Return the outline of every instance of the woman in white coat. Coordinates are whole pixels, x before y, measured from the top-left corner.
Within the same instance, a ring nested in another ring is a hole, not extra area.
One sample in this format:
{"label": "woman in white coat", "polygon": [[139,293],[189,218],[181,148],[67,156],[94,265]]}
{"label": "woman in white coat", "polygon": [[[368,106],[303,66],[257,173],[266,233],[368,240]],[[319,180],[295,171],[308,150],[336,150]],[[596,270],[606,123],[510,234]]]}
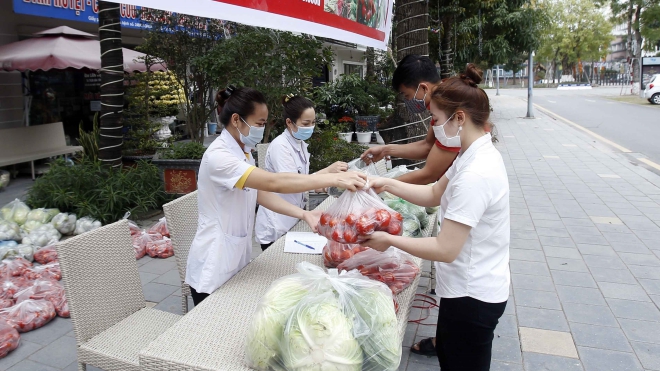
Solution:
{"label": "woman in white coat", "polygon": [[437,139],[445,146],[462,148],[458,156],[442,178],[433,187],[407,184],[393,179],[375,178],[369,182],[377,192],[387,191],[415,204],[423,206],[440,206],[442,227],[437,237],[417,239],[389,235],[383,232],[375,232],[364,245],[382,251],[393,246],[419,257],[436,262],[436,293],[440,298],[435,347],[442,371],[468,370],[475,371],[487,371],[490,367],[492,343],[496,326],[505,309],[509,293],[510,278],[509,271],[510,216],[508,177],[502,157],[492,143],[490,135],[487,131],[490,109],[488,95],[476,85],[482,81],[481,71],[470,63],[463,74],[446,79],[434,89],[431,99],[430,110],[436,123],[442,123],[433,127]]}
{"label": "woman in white coat", "polygon": [[[283,115],[285,120],[286,128],[283,133],[273,140],[268,147],[265,159],[265,170],[275,173],[286,173],[309,174],[310,155],[307,149],[308,144],[304,142],[312,136],[316,123],[316,115],[313,103],[306,98],[300,96],[288,95],[283,98]],[[264,251],[275,241],[288,232],[300,219],[277,213],[264,207],[258,207],[255,230],[256,234],[256,240],[261,246]],[[279,196],[293,205],[304,208],[307,202],[306,193],[279,194]],[[319,174],[336,173],[346,171],[349,166],[344,162],[337,162],[315,173]]]}
{"label": "woman in white coat", "polygon": [[283,193],[298,193],[314,189],[336,186],[354,190],[363,187],[366,182],[364,175],[354,172],[347,172],[336,174],[324,174],[304,175],[295,173],[272,173],[256,168],[250,150],[263,139],[263,133],[268,117],[268,111],[265,98],[259,91],[249,88],[237,89],[231,86],[220,93],[219,103],[222,107],[220,122],[225,126],[220,135],[207,149],[201,162],[198,178],[198,229],[191,246],[187,262],[186,281],[190,286],[194,303],[198,304],[249,263],[250,259],[256,207],[257,203],[276,212],[304,220],[315,230],[321,213],[306,211],[287,202],[272,192]]}

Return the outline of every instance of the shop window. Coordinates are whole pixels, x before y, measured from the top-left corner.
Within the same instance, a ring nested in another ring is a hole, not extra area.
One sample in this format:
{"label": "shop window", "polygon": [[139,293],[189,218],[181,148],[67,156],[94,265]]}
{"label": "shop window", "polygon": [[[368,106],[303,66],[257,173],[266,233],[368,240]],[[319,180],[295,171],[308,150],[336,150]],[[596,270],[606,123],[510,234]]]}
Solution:
{"label": "shop window", "polygon": [[352,64],[344,63],[344,74],[357,74],[361,77],[364,77],[363,70],[364,66],[360,64]]}

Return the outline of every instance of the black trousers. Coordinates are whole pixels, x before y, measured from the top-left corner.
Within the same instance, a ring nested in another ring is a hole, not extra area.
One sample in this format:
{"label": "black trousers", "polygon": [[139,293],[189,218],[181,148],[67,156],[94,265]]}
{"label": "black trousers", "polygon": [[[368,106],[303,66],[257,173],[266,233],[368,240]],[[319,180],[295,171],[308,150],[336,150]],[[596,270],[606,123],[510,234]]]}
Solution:
{"label": "black trousers", "polygon": [[194,288],[190,287],[192,299],[194,303],[195,306],[199,305],[201,302],[209,296],[209,294],[203,293],[198,293]]}
{"label": "black trousers", "polygon": [[262,251],[264,251],[274,243],[275,242],[270,242],[272,243],[265,244],[261,244]]}
{"label": "black trousers", "polygon": [[441,298],[440,303],[436,339],[436,348],[440,365],[442,371],[486,371],[490,370],[492,343],[496,326],[506,307],[506,301],[501,303],[486,303],[470,297],[463,297],[459,298]]}

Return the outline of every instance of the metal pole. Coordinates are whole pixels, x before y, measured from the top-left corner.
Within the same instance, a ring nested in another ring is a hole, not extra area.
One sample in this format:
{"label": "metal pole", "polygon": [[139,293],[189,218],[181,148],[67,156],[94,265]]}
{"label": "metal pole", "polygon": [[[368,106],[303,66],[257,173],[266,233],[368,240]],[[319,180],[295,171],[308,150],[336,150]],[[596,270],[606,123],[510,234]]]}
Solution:
{"label": "metal pole", "polygon": [[534,118],[532,97],[533,99],[533,53],[531,50],[529,54],[528,69],[528,102],[527,113],[526,118]]}
{"label": "metal pole", "polygon": [[500,89],[500,72],[499,65],[496,65],[497,72],[496,73],[497,77],[496,88],[496,96],[499,96],[500,94],[499,87]]}

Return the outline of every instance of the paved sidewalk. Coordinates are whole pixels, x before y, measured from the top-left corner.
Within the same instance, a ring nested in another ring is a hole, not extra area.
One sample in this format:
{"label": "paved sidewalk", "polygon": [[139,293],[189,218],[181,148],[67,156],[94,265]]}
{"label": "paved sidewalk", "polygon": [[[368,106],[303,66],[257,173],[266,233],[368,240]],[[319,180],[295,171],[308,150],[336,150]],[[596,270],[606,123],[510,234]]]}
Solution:
{"label": "paved sidewalk", "polygon": [[[494,110],[492,118],[499,132],[498,148],[504,157],[509,177],[511,193],[511,254],[512,292],[506,311],[495,332],[492,370],[621,371],[660,370],[660,210],[660,177],[629,162],[624,156],[572,127],[536,111],[537,120],[521,119],[526,113],[526,102],[518,98],[490,94]],[[410,371],[438,370],[437,359],[410,355],[402,369]],[[410,325],[404,345],[433,334],[433,326]]]}

